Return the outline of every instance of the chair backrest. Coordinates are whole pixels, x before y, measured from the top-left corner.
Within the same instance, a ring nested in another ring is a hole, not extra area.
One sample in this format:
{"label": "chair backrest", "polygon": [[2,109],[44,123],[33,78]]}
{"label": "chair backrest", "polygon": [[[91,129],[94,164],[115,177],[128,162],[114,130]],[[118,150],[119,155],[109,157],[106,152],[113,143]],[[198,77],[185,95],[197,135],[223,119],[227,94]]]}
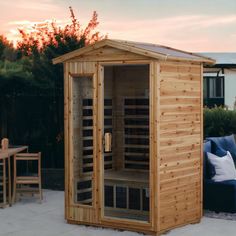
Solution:
{"label": "chair backrest", "polygon": [[41,152],[37,153],[19,153],[15,154],[15,159],[18,160],[40,160],[41,158]]}
{"label": "chair backrest", "polygon": [[37,161],[38,163],[37,167],[37,171],[40,177],[41,173],[41,152],[38,153],[18,153],[14,155],[14,172],[17,176],[17,162],[22,161]]}

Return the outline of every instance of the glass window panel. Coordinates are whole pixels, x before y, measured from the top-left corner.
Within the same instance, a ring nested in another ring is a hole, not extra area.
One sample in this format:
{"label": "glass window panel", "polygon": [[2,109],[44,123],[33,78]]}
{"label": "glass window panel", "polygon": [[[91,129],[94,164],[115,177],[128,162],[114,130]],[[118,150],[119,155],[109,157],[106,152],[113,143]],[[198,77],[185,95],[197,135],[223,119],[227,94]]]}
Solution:
{"label": "glass window panel", "polygon": [[93,102],[93,77],[77,77],[73,79],[73,104],[72,108],[73,136],[73,148],[74,152],[73,159],[73,168],[74,190],[74,202],[77,203],[87,205],[92,205],[93,193],[92,189],[93,183],[92,184],[93,166]]}
{"label": "glass window panel", "polygon": [[210,77],[209,80],[209,98],[223,98],[224,96],[224,77]]}

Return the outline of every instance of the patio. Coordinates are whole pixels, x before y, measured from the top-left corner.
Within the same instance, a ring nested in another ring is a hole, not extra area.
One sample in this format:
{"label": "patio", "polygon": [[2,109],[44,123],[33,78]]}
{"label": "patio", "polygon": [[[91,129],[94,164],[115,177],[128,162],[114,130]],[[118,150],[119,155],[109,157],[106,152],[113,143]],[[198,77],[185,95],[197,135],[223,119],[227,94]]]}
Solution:
{"label": "patio", "polygon": [[[66,224],[64,220],[64,192],[58,191],[44,190],[44,199],[42,204],[39,204],[36,199],[31,198],[23,200],[10,207],[4,209],[0,209],[0,235],[3,236],[13,235],[22,236],[35,236],[39,235],[50,236],[79,236],[112,236],[110,235],[119,236],[137,236],[142,234],[125,231],[120,231],[75,225]],[[183,236],[181,235],[193,236],[206,235],[211,236],[224,235],[231,236],[235,235],[235,221],[227,220],[222,220],[203,217],[201,223],[187,226],[169,231],[166,235],[173,236]]]}

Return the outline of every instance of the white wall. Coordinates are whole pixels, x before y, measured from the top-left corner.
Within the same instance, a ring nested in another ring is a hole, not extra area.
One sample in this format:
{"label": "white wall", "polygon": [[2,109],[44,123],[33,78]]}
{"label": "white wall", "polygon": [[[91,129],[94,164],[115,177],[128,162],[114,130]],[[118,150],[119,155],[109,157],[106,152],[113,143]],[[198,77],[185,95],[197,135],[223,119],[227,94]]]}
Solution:
{"label": "white wall", "polygon": [[236,95],[236,70],[232,70],[232,69],[229,70],[227,69],[224,70],[225,76],[225,105],[229,107],[229,109],[233,109],[234,108],[234,104]]}

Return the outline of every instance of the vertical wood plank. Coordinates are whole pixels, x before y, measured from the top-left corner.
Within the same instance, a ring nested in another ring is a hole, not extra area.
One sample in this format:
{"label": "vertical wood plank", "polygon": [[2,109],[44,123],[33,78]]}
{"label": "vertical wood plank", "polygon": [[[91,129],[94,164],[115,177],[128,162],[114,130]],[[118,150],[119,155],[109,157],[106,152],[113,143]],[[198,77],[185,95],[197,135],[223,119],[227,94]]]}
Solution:
{"label": "vertical wood plank", "polygon": [[64,159],[65,171],[65,219],[68,219],[68,211],[69,207],[68,200],[69,202],[68,195],[69,187],[68,189],[69,183],[68,177],[69,173],[68,166],[69,166],[69,162],[68,157],[69,157],[68,148],[68,132],[69,134],[68,125],[68,93],[69,95],[68,88],[68,63],[64,63],[63,65],[64,69],[64,143],[64,155],[65,155]]}
{"label": "vertical wood plank", "polygon": [[155,172],[154,168],[155,164],[155,157],[154,136],[154,128],[155,110],[154,105],[155,85],[155,63],[153,60],[150,64],[149,73],[149,115],[149,163],[149,192],[150,194],[149,199],[150,203],[149,212],[149,220],[152,226],[152,227],[156,224],[155,219],[155,207],[154,209],[155,204],[155,200],[156,196],[155,191],[155,179],[154,181]]}
{"label": "vertical wood plank", "polygon": [[104,67],[100,64],[98,64],[98,81],[97,85],[98,91],[98,98],[97,96],[98,101],[97,110],[98,108],[97,115],[97,145],[98,165],[97,171],[98,175],[98,187],[99,185],[98,204],[99,206],[98,209],[99,220],[100,222],[104,215],[104,208],[103,204],[104,200],[104,172],[103,147],[103,129],[104,131],[103,123],[104,117],[103,119],[104,103]]}
{"label": "vertical wood plank", "polygon": [[[73,71],[72,65],[73,64],[69,63],[69,72],[67,76],[68,76],[68,159],[69,167],[68,165],[69,177],[69,181],[68,200],[69,207],[70,205],[73,204],[74,191],[73,166],[74,165],[73,160],[73,132],[72,113],[73,94],[72,83],[72,78],[70,75],[71,71]],[[69,209],[70,210],[69,215],[70,217],[75,214],[73,210],[70,206]]]}
{"label": "vertical wood plank", "polygon": [[203,124],[204,120],[203,113],[203,64],[201,64],[200,84],[200,97],[201,105],[200,103],[201,120],[200,125],[201,123],[201,133],[200,154],[200,188],[200,195],[201,193],[200,200],[200,217],[204,216],[203,215],[203,150],[204,134],[203,135],[204,129],[202,128],[204,128]]}
{"label": "vertical wood plank", "polygon": [[93,144],[94,142],[93,147],[93,177],[92,182],[93,180],[93,199],[95,208],[95,212],[96,222],[100,221],[99,220],[99,194],[99,176],[97,171],[99,168],[99,164],[97,148],[98,130],[98,85],[97,87],[98,79],[98,63],[95,63],[95,72],[93,76]]}
{"label": "vertical wood plank", "polygon": [[13,163],[13,193],[12,202],[13,204],[16,200],[16,178],[17,174],[16,161],[15,155],[14,154]]}
{"label": "vertical wood plank", "polygon": [[154,118],[155,116],[154,137],[155,157],[156,163],[155,161],[155,166],[154,170],[155,174],[155,182],[156,180],[155,189],[154,188],[156,195],[155,202],[155,215],[154,217],[157,223],[155,230],[158,232],[160,231],[160,208],[161,204],[160,197],[160,117],[161,115],[160,104],[160,64],[157,60],[155,63],[155,83],[154,88],[155,86],[155,91],[154,102],[155,100],[154,107],[155,113]]}
{"label": "vertical wood plank", "polygon": [[7,159],[8,163],[8,199],[10,207],[12,204],[12,185],[11,181],[12,183],[11,177],[12,179],[11,170],[11,158],[9,155]]}
{"label": "vertical wood plank", "polygon": [[5,158],[1,161],[3,161],[3,205],[6,206],[6,205],[7,199],[6,201],[7,196],[6,189],[7,191],[6,184],[6,159]]}

